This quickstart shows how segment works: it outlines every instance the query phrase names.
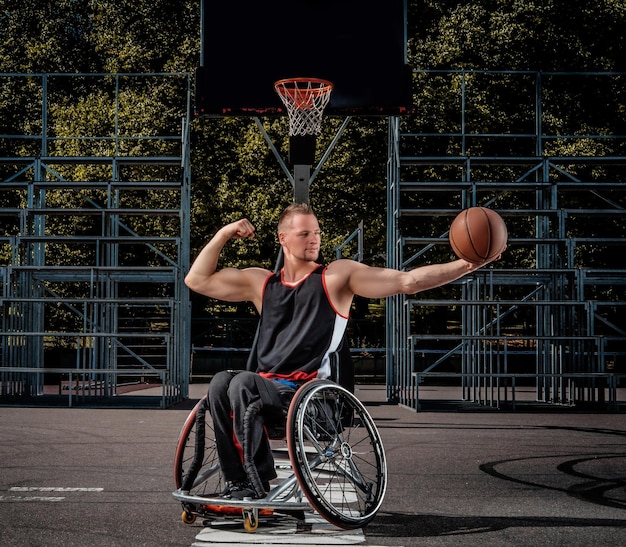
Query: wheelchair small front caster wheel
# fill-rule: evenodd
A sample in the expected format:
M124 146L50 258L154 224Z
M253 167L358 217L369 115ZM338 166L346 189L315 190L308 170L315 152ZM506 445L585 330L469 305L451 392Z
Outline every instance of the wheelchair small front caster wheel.
M247 532L252 532L256 531L259 525L258 512L254 509L244 509L243 511L244 523L244 527Z
M191 511L184 510L181 515L181 520L186 524L192 524L194 523L196 519L196 515L190 512Z

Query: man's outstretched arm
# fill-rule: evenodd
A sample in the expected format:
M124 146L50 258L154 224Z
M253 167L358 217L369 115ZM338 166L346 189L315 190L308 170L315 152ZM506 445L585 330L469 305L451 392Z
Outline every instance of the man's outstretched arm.
M398 294L412 294L441 286L456 280L486 264L475 265L459 259L452 262L422 266L409 271L401 271L385 268L372 267L350 260L339 260L330 264L326 276L327 284L334 304L341 313L348 314L353 295L357 295L367 298L381 298Z

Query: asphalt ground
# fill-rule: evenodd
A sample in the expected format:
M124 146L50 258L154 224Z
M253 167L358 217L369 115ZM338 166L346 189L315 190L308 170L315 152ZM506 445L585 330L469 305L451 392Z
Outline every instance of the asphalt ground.
M580 412L573 409L511 412L483 410L465 405L454 410L417 412L386 403L383 386L357 386L357 394L377 422L388 460L389 484L383 507L364 532L364 545L440 545L609 546L626 544L626 417L622 414ZM191 400L167 410L0 407L0 546L191 546L204 528L201 519L189 526L180 521L181 507L172 497L174 455L178 433L190 408L206 390L206 385L192 385Z

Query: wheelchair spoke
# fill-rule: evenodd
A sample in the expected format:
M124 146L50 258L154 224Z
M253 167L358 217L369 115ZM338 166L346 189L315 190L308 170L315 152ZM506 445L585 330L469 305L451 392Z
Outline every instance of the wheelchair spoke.
M318 441L315 435L305 423L302 429L304 437L310 442L312 446L319 455L323 458L325 457L326 451ZM324 461L321 458L320 461Z
M318 512L333 524L346 528L362 526L371 520L380 506L386 489L386 470L384 454L381 441L372 419L358 399L344 389L331 382L317 381L309 388L303 388L299 395L299 400L293 403L297 407L290 421L288 444L296 475L309 501Z
M201 474L200 472L193 484L193 488L197 488L200 485L208 480L215 473L219 471L219 463L214 463L214 464L207 467L203 468Z

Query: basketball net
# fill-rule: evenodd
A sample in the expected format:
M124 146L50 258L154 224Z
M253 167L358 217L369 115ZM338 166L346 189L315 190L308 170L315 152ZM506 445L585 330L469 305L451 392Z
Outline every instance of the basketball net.
M329 101L331 92L334 84L326 80L314 78L292 78L276 81L274 86L286 109L289 117L289 136L319 135L321 131L321 123L323 112Z

